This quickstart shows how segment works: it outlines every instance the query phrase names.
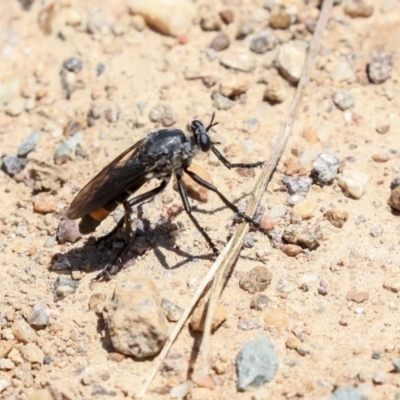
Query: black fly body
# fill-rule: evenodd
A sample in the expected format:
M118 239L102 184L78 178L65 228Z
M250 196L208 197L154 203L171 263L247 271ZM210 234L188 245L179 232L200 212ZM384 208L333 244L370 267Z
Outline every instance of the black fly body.
M208 133L211 128L216 125L213 114L211 121L206 128L200 120L193 120L191 124L192 135L186 136L183 131L174 128L155 131L136 143L121 154L96 175L77 195L70 206L67 216L71 219L81 218L79 229L82 234L87 234L94 231L101 222L122 203L126 214L107 237L112 235L125 224L126 230L126 243L116 256L113 263L100 272L95 279L109 278L111 274L116 274L122 267L122 256L126 252L132 232L131 221L132 207L150 199L165 189L174 174L178 184L178 190L186 212L193 223L212 249L214 253L218 253L218 249L204 229L200 225L192 213L186 190L181 177L186 173L193 181L217 194L224 204L234 212L248 222L253 224L264 233L269 234L251 218L240 212L237 207L226 198L217 188L188 169L197 151L207 152L211 150L226 168L252 168L261 166L264 162L258 162L249 164L237 163L231 163L217 150ZM144 183L155 178L161 181L160 185L153 189L135 197L130 198Z

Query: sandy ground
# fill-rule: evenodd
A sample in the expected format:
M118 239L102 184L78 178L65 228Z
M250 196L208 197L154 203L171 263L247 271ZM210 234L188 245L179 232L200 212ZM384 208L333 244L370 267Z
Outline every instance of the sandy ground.
M115 362L103 342L98 316L88 308L89 300L95 292L111 297L115 285L138 277L153 279L162 297L184 307L213 262L212 252L183 211L173 221L179 229L173 236L156 230L148 248L113 279L90 288L90 281L113 253L84 246L84 238L75 243L57 244L57 229L77 191L99 170L129 146L163 125L149 121L150 110L158 104L168 104L176 115L174 126L184 130L194 117L208 123L214 109L212 95L223 79L244 77L249 89L227 110L218 110L214 137L222 143L219 147L233 162L267 160L295 89L287 83L285 101L272 105L263 99L265 75L271 74L269 55L249 52L249 40L239 41L234 38L240 21L253 21L255 34L265 29L269 14L261 1L214 1L214 14L227 9L233 11L233 24L221 26L231 39L230 49L210 54L205 51L217 32L202 30L198 23L192 25L187 35L177 39L162 35L143 25L143 21L130 14L124 1L55 1L52 10L49 2L36 0L28 10L14 0L2 0L0 19L0 147L2 155L16 156L18 147L34 129L40 132L40 140L28 157L54 166L54 151L68 136L65 126L72 120L81 122L83 134L77 152L72 152L66 162L58 166L65 180L45 196L33 192L30 180L13 178L0 171L0 238L1 264L0 273L1 399L49 399L41 389L49 388L62 399L125 398L134 395L153 364L151 360L139 362L127 357ZM400 395L400 375L393 372L392 361L400 356L399 293L399 218L388 205L391 181L398 176L400 167L398 134L400 99L398 44L400 33L400 12L399 1L373 1L373 14L367 18L351 18L344 13L343 3L335 7L291 139L261 204L269 211L280 205L287 205L288 194L281 183L289 156L300 161L307 175L318 152L332 152L342 163L341 168L352 168L369 176L364 193L358 200L345 195L335 179L331 185L312 186L308 196L312 217L301 224L322 229L323 237L318 248L290 257L271 245L270 240L260 232L251 233L255 245L244 248L220 300L227 312L227 321L212 335L212 356L221 364L214 388L195 388L193 398L237 399L328 398L337 387L358 387L367 399L393 399ZM238 393L234 357L247 342L264 334L270 337L281 364L274 379L256 391ZM199 156L196 161L210 172L214 184L233 201L239 205L255 184L259 169L250 174L226 169L212 156ZM190 333L187 325L171 352L181 359L180 369L158 375L147 398L170 398L169 389L186 380L187 367L197 334ZM196 215L220 249L227 241L233 214L211 193L207 204L198 203ZM263 293L270 299L266 310L249 309L253 296L239 287L239 279L253 267L265 265L273 275L272 283ZM56 302L54 286L60 275L71 276L71 272L50 270L55 256L77 254L74 266L85 270L72 276L80 283L75 292ZM27 318L39 300L46 304L51 313L48 325L25 343L12 327L16 320ZM392 53L394 66L390 78L381 84L370 84L365 71L372 52L377 50ZM242 47L255 59L256 67L249 74L224 67L218 61L228 52ZM145 218L153 222L165 216L166 206L181 203L171 184L166 191L144 207ZM69 100L61 83L63 62L73 56L83 61ZM332 80L328 64L346 58L355 78L349 82ZM347 90L354 97L354 107L342 112L331 99L337 89ZM328 208L349 213L343 228L334 227L323 215ZM316 19L315 3L297 2L296 14ZM116 224L110 216L95 233L96 238ZM294 27L276 32L282 42L294 37ZM275 221L276 228L282 230L294 219L288 215ZM280 321L275 327L268 323L267 312L275 309ZM196 75L214 78L217 84L209 89ZM299 38L308 41L311 36L304 26L297 29ZM95 72L100 62L106 68L100 76ZM302 346L291 349L293 340L300 340ZM389 130L383 134L376 132L388 124ZM118 119L105 117L118 112ZM252 319L259 324L242 323Z

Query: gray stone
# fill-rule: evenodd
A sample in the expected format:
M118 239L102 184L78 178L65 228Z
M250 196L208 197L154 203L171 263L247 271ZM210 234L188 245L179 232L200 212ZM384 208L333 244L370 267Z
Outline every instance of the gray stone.
M317 156L313 164L312 176L315 183L319 185L325 185L330 183L337 175L340 164L340 160L332 154L326 153L321 153L317 155Z
M83 64L81 60L75 57L71 57L64 61L63 65L64 66L62 67L71 72L77 73L78 72L82 70Z
M19 157L26 157L30 152L34 150L39 140L40 136L40 132L38 131L33 131L23 142L19 147L17 151L18 158Z
M262 386L265 382L269 382L274 378L279 366L279 359L272 346L269 337L263 336L258 339L249 341L242 350L241 349L236 358L237 371L238 375L238 381L237 385L239 390L248 390L252 388Z
M8 176L13 176L23 171L27 164L28 164L28 160L29 159L10 156L6 156L2 158L1 170L2 169Z
M400 373L400 358L395 358L397 359L393 359L392 362L394 368L394 372L399 373Z
M297 178L286 176L282 179L282 181L285 185L287 188L290 195L297 195L305 197L309 191L312 183L312 179L308 177L301 177Z
M177 305L167 299L162 299L162 307L164 310L166 318L171 322L177 322L179 319L183 311L183 309Z
M80 131L75 134L75 135L64 141L59 145L55 151L54 156L54 161L56 164L60 164L64 163L70 159L70 154L75 151L76 148L80 141L81 141L83 137L83 133L84 132Z
M382 83L387 80L390 76L393 68L393 63L392 54L376 51L371 54L371 60L367 68L368 77L372 83L378 84Z
M261 32L252 38L250 46L250 50L258 54L262 54L270 50L274 49L277 44L277 40L275 36L272 31L273 30L268 30Z
M43 328L44 328L49 324L50 314L51 314L50 310L46 304L42 301L38 301L29 315L27 320L30 325L36 329Z
M333 394L330 398L330 400L366 400L365 396L356 388L354 387L349 387L345 388L339 388L335 390Z
M354 107L355 101L354 102L354 97L349 92L344 90L340 90L335 93L333 97L334 104L341 110L345 110Z
M218 109L221 110L227 110L229 109L235 104L234 101L230 100L228 97L224 96L218 92L215 92L213 95L213 106Z

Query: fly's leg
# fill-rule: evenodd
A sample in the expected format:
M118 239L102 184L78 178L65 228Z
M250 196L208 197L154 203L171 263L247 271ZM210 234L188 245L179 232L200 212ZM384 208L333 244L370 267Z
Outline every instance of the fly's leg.
M201 234L207 242L215 254L219 254L219 251L209 236L205 231L203 227L201 227L196 218L193 216L187 193L184 185L182 181L182 171L176 171L176 175L178 184L178 189L186 212L189 217L197 229Z
M265 163L262 161L254 163L247 163L249 164L243 163L232 163L227 160L218 150L213 144L211 148L213 152L217 157L224 165L226 167L229 169L236 168L253 168L261 166Z
M228 200L216 187L212 185L208 182L204 180L194 173L188 170L184 170L195 182L204 187L217 194L225 205L229 208L236 214L241 217L248 222L252 224L259 230L270 238L271 238L271 234L266 230L262 228L259 224L250 217L240 212L236 205L235 205Z
M111 276L117 274L122 269L123 265L122 260L129 248L129 243L132 237L133 232L131 215L133 206L139 204L152 198L156 195L164 190L170 179L170 177L166 177L159 186L130 200L123 203L125 214L118 223L116 227L109 233L113 233L124 225L125 225L126 233L124 246L120 249L114 258L113 262L109 264L93 279L94 281L103 280L109 280Z

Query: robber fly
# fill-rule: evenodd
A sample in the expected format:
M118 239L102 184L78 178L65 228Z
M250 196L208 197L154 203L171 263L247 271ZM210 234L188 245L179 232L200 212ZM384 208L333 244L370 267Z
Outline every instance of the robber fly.
M77 195L70 206L67 216L71 219L81 218L79 229L82 234L92 233L104 219L122 203L125 214L107 237L112 235L125 224L126 230L126 244L118 253L112 264L108 266L94 279L109 278L111 274L116 274L122 267L121 257L127 249L132 233L131 221L132 207L150 199L165 189L174 174L178 184L178 190L186 212L193 223L212 249L214 253L218 254L218 250L209 236L199 223L192 213L186 190L181 178L185 173L198 184L217 194L226 206L249 223L251 223L264 233L269 234L258 223L248 216L240 212L237 207L226 198L217 188L188 169L197 151L207 152L211 150L222 163L228 168L253 168L263 165L263 161L249 164L238 163L232 164L217 150L208 133L210 129L219 123L214 121L214 113L207 128L200 120L193 120L191 124L192 135L186 136L183 131L174 128L155 131L136 143L121 154L96 175ZM153 189L130 199L146 182L154 178L161 181L160 185Z

